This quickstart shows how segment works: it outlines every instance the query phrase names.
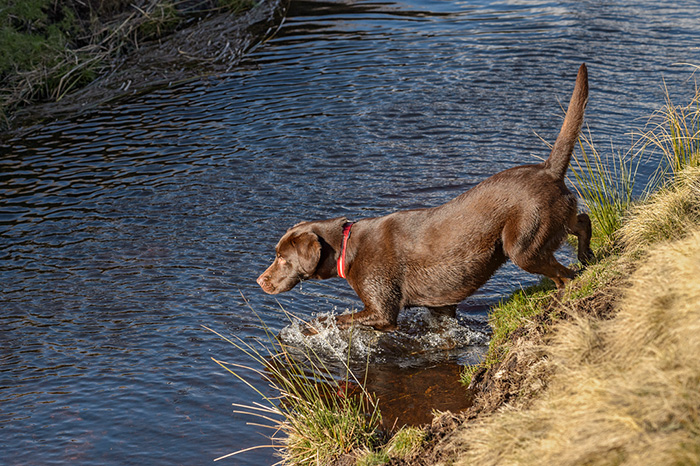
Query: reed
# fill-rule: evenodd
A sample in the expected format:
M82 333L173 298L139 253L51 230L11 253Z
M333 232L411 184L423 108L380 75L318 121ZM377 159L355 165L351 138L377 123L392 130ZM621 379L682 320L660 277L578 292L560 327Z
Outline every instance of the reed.
M652 115L644 130L640 132L639 137L645 150L658 151L662 154L665 164L660 165L659 176L662 180L674 176L687 167L695 167L700 165L700 90L696 89L695 94L686 105L674 105L667 89L665 106Z
M572 169L576 182L574 186L579 196L583 201L591 219L593 228L592 247L598 256L610 253L616 246L616 234L622 222L623 215L635 201L633 195L638 168L642 158L633 156L634 152L630 150L624 154L613 149L611 153L603 155L596 147L589 132L588 136L583 133L579 140L580 156L573 158Z
M260 419L264 423L258 424L270 429L273 433L270 444L252 448L275 448L283 464L309 466L324 466L353 449L369 450L378 442L381 414L377 402L365 388L364 380L360 381L349 368L349 361L344 363L345 377L342 381L332 376L331 372L321 358L311 350L287 347L264 326L267 340L253 344L235 336L227 337L213 330L208 329L231 344L252 361L249 365L227 362L212 358L218 364L259 395L263 402L246 405L235 404L236 412ZM221 457L216 461L249 451L250 447ZM255 374L255 380L245 376L246 372Z

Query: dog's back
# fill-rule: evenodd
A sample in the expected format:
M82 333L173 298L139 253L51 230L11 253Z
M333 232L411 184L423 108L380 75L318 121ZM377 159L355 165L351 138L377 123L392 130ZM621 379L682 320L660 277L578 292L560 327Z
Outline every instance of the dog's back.
M398 212L382 217L363 219L350 225L345 218L303 223L290 229L278 244L276 260L257 280L267 293L277 293L289 290L303 279L345 276L365 305L361 312L337 317L338 325L346 326L356 322L382 330L395 329L398 313L403 307L420 305L441 313L454 313L457 304L478 289L509 258L524 270L549 277L561 288L574 273L559 263L552 255L569 232L578 236L578 257L584 265L593 256L589 248L591 229L589 216L577 213L576 198L565 185L564 178L582 123L588 96L587 69L583 64L579 70L574 91L561 129L548 159L541 164L520 166L498 173L444 205L432 208ZM343 262L335 268L340 256ZM344 274L336 272L342 267Z
M411 237L410 247L405 247L399 256L406 271L404 286L405 305L417 305L436 307L458 303L482 286L508 258L524 270L551 277L559 287L574 275L571 271L557 262L553 255L568 233L576 234L580 238L579 259L584 263L589 260L590 222L585 214L577 215L577 203L575 195L565 186L564 179L575 144L579 135L588 98L587 70L584 63L579 69L575 86L563 124L548 159L540 164L515 167L496 174L446 204L433 208L392 214L375 220L387 230L392 237ZM403 244L406 240L397 240L396 244Z

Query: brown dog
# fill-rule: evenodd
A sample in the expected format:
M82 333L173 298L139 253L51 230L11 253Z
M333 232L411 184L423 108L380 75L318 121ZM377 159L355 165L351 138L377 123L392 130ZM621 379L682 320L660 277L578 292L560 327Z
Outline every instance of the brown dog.
M397 212L381 217L364 219L352 224L344 218L299 223L287 231L277 244L275 262L256 280L265 292L275 294L287 291L304 279L346 278L366 307L360 312L337 317L339 326L345 327L355 322L385 331L395 329L398 314L404 307L423 306L434 312L454 315L457 304L481 287L508 258L525 271L550 277L560 290L575 273L559 263L553 255L568 233L578 236L578 259L585 265L593 257L590 250L591 224L587 214L577 214L577 199L563 183L571 155L579 134L588 97L587 69L584 63L579 70L573 94L561 129L548 159L540 164L515 167L496 174L454 199L438 207Z

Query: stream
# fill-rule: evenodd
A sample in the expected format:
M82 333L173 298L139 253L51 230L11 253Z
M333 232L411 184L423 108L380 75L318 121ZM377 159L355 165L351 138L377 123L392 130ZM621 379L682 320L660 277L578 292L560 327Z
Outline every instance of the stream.
M249 365L242 353L202 326L249 341L265 338L267 328L291 342L307 341L283 310L303 320L361 309L361 302L343 279L307 282L286 294L267 296L254 281L273 259L275 243L287 228L300 221L341 216L355 219L444 203L498 171L545 157L558 132L580 63L588 63L591 96L585 119L594 141L603 152L626 151L633 131L665 102L665 85L675 103L687 103L695 87L692 63L700 66L700 7L694 0L580 1L406 1L398 2L293 0L277 35L254 49L233 71L161 89L7 135L0 146L0 453L2 465L209 465L218 456L268 442L272 431L246 424L257 420L233 412L232 403L249 405L261 401L258 394L213 362L212 358ZM507 263L485 286L459 306L457 319L435 318L419 308L402 313L398 331L356 340L350 350L329 331L312 342L319 353L368 361L368 388L378 395L388 425L429 423L432 408L458 410L466 407L466 395L458 380L461 365L477 363L487 350L489 306L540 279ZM278 460L271 449L259 449L224 460L220 464L267 466ZM649 179L660 161L652 154L640 164L639 179ZM571 249L565 246L557 254L566 265L574 261ZM251 373L252 381L268 391L265 382Z

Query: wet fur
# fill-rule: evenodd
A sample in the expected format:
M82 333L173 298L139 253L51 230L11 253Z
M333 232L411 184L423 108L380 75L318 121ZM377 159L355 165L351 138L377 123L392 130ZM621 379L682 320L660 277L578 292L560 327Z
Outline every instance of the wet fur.
M346 269L347 280L364 303L364 309L357 313L337 317L339 326L347 326L354 322L381 330L394 330L401 308L423 306L434 312L454 315L457 304L480 288L508 258L525 271L550 277L560 289L575 274L556 260L553 254L569 233L578 236L578 259L585 265L593 257L590 249L591 225L587 214L578 214L576 198L565 185L564 178L574 146L579 134L588 97L587 69L584 63L579 70L575 87L564 122L548 159L540 164L515 167L496 174L451 201L437 207L396 212L386 216L363 219L354 224L347 248ZM289 290L302 280L338 277L335 265L341 250L344 217L326 220L300 223L288 230L276 245L277 259L257 280L265 292L275 294Z

